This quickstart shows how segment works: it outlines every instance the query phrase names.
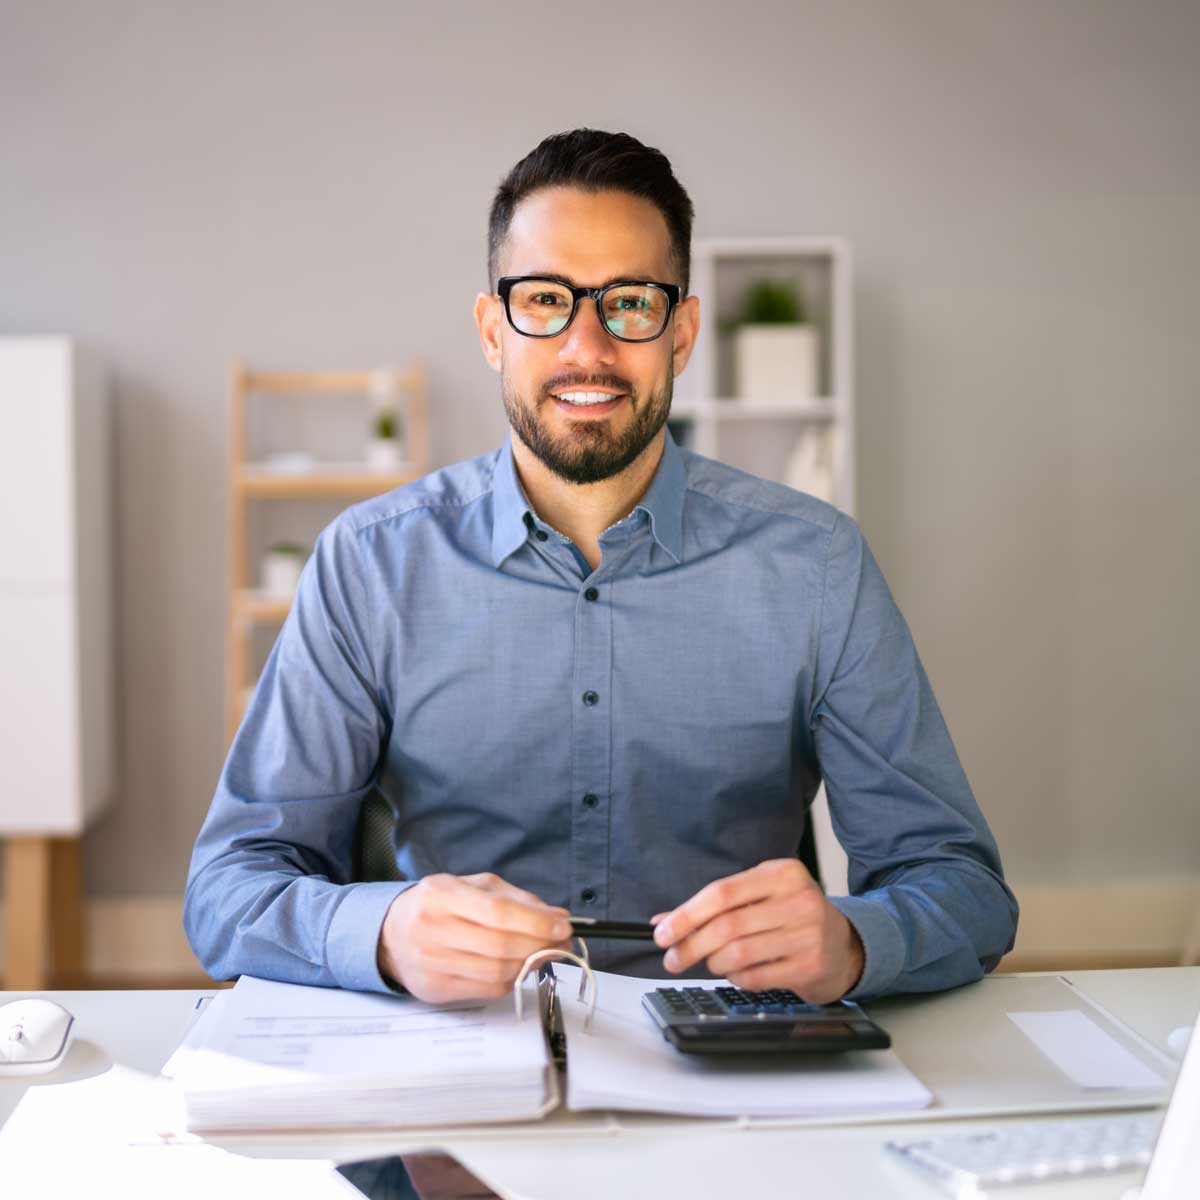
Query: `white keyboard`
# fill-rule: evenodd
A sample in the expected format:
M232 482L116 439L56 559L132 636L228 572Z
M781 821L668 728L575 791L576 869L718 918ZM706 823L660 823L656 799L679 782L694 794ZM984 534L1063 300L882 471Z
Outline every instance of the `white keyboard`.
M984 1189L1122 1170L1149 1164L1162 1118L1161 1111L1101 1118L1065 1118L1015 1123L980 1132L938 1136L921 1140L886 1143L885 1149L953 1197L975 1197Z

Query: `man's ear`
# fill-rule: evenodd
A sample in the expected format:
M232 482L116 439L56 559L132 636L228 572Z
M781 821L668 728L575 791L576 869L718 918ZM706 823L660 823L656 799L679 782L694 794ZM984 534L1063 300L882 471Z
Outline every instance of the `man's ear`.
M498 297L481 292L477 296L474 308L474 313L485 358L494 371L500 372L502 363L501 302Z
M673 375L677 376L682 373L693 351L700 327L700 304L699 297L693 294L682 300L676 307L674 315Z

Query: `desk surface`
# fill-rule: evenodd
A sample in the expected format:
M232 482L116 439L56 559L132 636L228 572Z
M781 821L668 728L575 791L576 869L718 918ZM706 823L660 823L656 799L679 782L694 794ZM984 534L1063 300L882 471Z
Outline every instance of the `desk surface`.
M525 1197L622 1198L653 1196L724 1197L749 1186L772 1195L795 1194L802 1182L818 1180L821 1199L876 1197L929 1200L939 1194L882 1157L879 1151L885 1140L994 1126L1004 1118L797 1128L738 1128L683 1118L621 1118L622 1131L610 1137L597 1132L608 1124L600 1115L557 1113L539 1124L438 1136L418 1131L214 1138L212 1143L240 1153L269 1157L359 1158L435 1145L449 1149L503 1194ZM70 991L41 993L64 1005L78 1017L78 1037L62 1069L34 1079L0 1080L0 1125L7 1119L27 1087L64 1082L97 1074L113 1063L156 1074L179 1041L204 990L169 991ZM1060 973L1062 978L1161 1050L1171 1029L1195 1020L1200 1004L1200 967ZM1009 1200L1096 1200L1119 1196L1138 1176L1122 1175L1005 1192ZM1014 977L997 975L963 991L1004 986ZM25 993L0 993L0 1004Z

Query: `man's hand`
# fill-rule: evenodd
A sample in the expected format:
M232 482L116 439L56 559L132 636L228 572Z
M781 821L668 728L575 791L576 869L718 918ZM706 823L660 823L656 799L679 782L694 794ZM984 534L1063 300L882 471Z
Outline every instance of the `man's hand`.
M860 979L865 957L860 939L850 922L833 906L798 859L773 859L743 872L714 881L672 912L653 917L656 944L668 951L663 962L669 971L680 973L703 959L711 973L749 991L789 987L810 1003L829 1003L843 997Z
M430 875L397 896L388 910L380 934L376 957L381 973L427 1002L500 997L511 988L525 959L539 949L568 947L571 935L567 909L548 906L535 895L511 885L492 873L460 877L444 874Z

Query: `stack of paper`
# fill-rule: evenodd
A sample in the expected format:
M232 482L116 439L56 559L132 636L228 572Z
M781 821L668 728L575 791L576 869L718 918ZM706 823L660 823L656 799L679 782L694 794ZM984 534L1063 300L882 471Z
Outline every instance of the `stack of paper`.
M292 985L245 976L204 1016L169 1066L182 1090L188 1130L196 1132L443 1124L524 1119L540 1115L554 1104L553 1074L533 981L529 981L523 1021L516 1020L512 996L496 1001L435 1006L410 998Z
M879 1113L923 1108L931 1104L934 1096L891 1050L854 1051L830 1055L701 1055L681 1053L667 1042L642 1004L643 994L663 985L661 980L631 978L597 972L597 1003L590 1033L582 1028L587 1004L578 1000L579 968L556 962L557 992L567 1038L567 1105L572 1110L608 1109L704 1116L793 1117Z

